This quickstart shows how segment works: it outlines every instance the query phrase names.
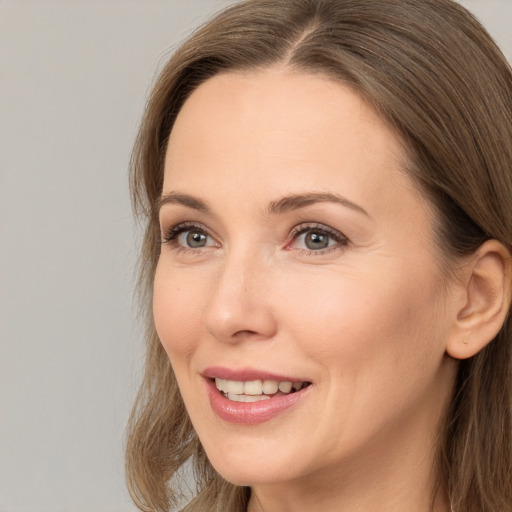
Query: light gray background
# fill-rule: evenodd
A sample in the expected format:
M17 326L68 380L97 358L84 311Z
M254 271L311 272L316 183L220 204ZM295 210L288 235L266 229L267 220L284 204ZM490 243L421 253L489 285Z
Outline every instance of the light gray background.
M136 233L132 222L127 185L127 167L130 150L149 87L167 52L209 14L229 0L60 0L0 0L0 485L0 512L130 512L134 510L124 488L122 450L125 423L141 371L142 350L132 299ZM462 3L476 12L512 61L512 0L466 0Z

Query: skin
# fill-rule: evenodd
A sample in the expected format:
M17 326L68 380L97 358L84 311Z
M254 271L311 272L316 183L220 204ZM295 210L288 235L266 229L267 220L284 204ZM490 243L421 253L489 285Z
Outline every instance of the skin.
M160 210L163 243L154 283L154 317L157 331L174 369L189 415L212 464L226 480L252 487L249 511L426 511L446 512L450 508L440 493L432 506L434 453L437 426L450 398L457 363L445 354L457 300L437 258L432 209L405 172L407 159L398 137L370 106L350 89L322 76L295 72L283 67L242 74L232 73L215 76L197 88L183 106L171 134L166 156L163 194L187 194L205 203L209 211L198 210L193 204L166 203ZM283 375L296 375L313 382L305 399L269 421L254 425L238 425L221 420L210 407L201 373L209 366L250 367ZM323 201L280 212L269 212L269 205L287 196L312 193L336 194L353 204ZM325 250L307 248L305 233L294 235L296 226L336 233ZM206 235L204 247L188 247L186 235L197 232ZM169 230L185 222L181 236L165 241Z

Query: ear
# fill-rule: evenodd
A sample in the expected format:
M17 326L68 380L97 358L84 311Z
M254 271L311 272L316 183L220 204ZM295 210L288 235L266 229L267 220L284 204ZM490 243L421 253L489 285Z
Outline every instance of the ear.
M463 293L459 296L460 302L456 309L456 317L454 321L454 327L447 341L446 350L451 357L458 359L464 359L474 356L496 337L504 323L510 308L512 283L510 253L503 244L495 240L489 240L481 246L462 269L461 284Z

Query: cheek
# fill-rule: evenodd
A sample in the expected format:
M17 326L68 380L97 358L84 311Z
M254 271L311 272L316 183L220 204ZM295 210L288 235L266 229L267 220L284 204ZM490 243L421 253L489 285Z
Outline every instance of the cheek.
M298 339L302 340L304 352L310 357L332 366L332 360L340 361L340 373L352 372L359 373L364 371L366 363L391 367L398 365L404 368L412 368L417 372L417 361L428 356L441 357L444 351L441 341L440 327L441 323L436 305L440 300L431 279L421 278L421 273L400 273L398 268L387 272L369 273L364 275L335 273L322 279L308 279L306 275L300 282L289 286L287 296L291 299L286 308L289 318L287 325L292 325Z
M178 366L181 360L188 360L194 352L198 338L197 334L200 318L203 310L201 288L197 285L198 280L188 277L182 273L174 271L163 263L159 262L157 267L154 281L153 302L153 313L156 330L163 345L174 367Z
M397 277L401 274L393 272L388 279L373 274L359 275L338 275L324 280L321 287L302 279L301 286L295 285L289 290L289 296L293 301L286 324L293 327L293 338L299 345L304 358L320 366L319 378L327 403L323 413L338 436L332 436L321 430L321 435L333 440L328 446L333 453L349 439L349 446L356 446L378 428L395 423L422 404L430 403L431 397L439 395L436 382L440 381L439 374L444 356L443 334L441 330L442 318L437 317L439 296L429 279L418 280L420 274ZM295 298L304 297L302 301Z

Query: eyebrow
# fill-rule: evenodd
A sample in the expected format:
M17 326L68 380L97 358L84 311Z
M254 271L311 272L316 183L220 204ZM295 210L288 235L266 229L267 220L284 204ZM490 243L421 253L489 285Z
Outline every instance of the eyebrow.
M267 209L269 214L281 214L303 208L313 204L325 202L337 203L370 217L365 209L349 200L339 195L330 193L307 193L303 194L296 194L284 197L270 203ZM157 209L160 210L164 205L171 204L178 204L201 212L207 214L212 214L211 210L204 201L193 196L186 194L175 192L171 192L161 196L157 204Z
M307 206L318 203L325 202L337 203L370 217L370 216L365 209L349 200L339 195L330 193L306 193L287 196L275 201L271 202L268 208L269 213L274 214L284 213L306 207Z
M193 209L197 210L203 213L210 214L212 213L210 209L205 202L201 200L190 195L175 192L171 192L161 196L157 203L157 210L160 210L164 205L171 204L177 204Z

